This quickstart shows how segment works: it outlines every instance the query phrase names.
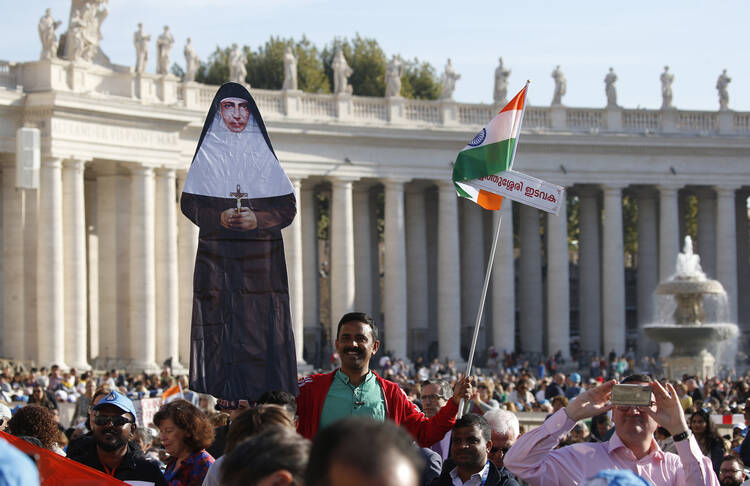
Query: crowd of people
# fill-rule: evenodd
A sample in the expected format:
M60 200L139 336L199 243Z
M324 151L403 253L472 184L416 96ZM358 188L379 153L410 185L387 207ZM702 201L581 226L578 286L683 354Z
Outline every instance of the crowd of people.
M271 484L341 485L346 484L420 485L615 484L716 484L738 486L747 479L744 463L750 463L750 439L746 440L746 424L750 424L750 376L728 378L656 380L652 361L613 356L592 359L590 366L573 368L558 355L544 360L525 360L519 355L493 356L471 377L464 377L452 361L412 362L377 355L379 347L376 325L366 314L350 313L338 325L336 366L332 371L301 377L298 396L271 390L255 401L241 400L225 409L212 397L190 391L186 377L174 377L167 366L159 375L131 374L116 370L100 372L7 366L0 371L0 430L121 480L168 486ZM653 394L649 406L614 405L610 402L612 386L625 382L649 386ZM134 400L162 397L165 401L150 423L139 427ZM731 433L720 435L712 416L744 413L745 423L734 424ZM544 417L539 427L523 427L518 417ZM74 408L70 421L62 420L59 411L64 401ZM0 439L0 457L9 445ZM180 393L167 398L176 385Z

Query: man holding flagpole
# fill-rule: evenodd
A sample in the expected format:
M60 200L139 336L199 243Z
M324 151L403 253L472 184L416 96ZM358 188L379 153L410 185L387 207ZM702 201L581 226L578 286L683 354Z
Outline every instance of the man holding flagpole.
M470 199L485 209L499 210L504 197L556 214L560 211L562 200L563 188L512 170L525 109L529 80L524 87L459 153L453 169L453 180L458 196ZM468 377L471 373L471 369L493 262L502 220L499 220L492 245L473 334L466 371ZM459 406L459 418L462 414L463 407Z

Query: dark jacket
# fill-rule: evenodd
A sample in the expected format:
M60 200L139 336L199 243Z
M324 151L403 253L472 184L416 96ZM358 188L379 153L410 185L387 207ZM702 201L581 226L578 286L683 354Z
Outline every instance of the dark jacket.
M163 475L157 466L150 462L141 454L139 454L129 447L121 463L115 470L113 476L122 481L136 481L150 482L157 486L167 486L167 483ZM68 458L102 472L106 472L97 455L96 443L93 438L87 438L78 443L76 448L68 453Z
M519 486L519 485L514 476L504 468L500 470L491 462L489 462L489 472L485 486ZM452 486L452 479L449 472L454 468L452 467L444 467L440 477L428 484L428 486Z

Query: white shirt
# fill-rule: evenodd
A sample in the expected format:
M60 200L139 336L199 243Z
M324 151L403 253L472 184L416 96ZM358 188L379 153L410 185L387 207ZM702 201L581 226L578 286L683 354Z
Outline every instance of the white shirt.
M458 468L456 467L449 473L451 477L453 486L479 486L483 484L486 480L487 476L489 472L489 460L482 470L474 474L470 477L468 481L464 482L461 479L458 475Z

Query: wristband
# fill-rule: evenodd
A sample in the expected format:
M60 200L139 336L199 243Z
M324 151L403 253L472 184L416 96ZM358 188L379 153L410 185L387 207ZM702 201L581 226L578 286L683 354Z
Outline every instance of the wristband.
M675 442L679 442L684 440L688 438L691 434L690 430L686 430L686 431L680 433L673 436L673 441Z

